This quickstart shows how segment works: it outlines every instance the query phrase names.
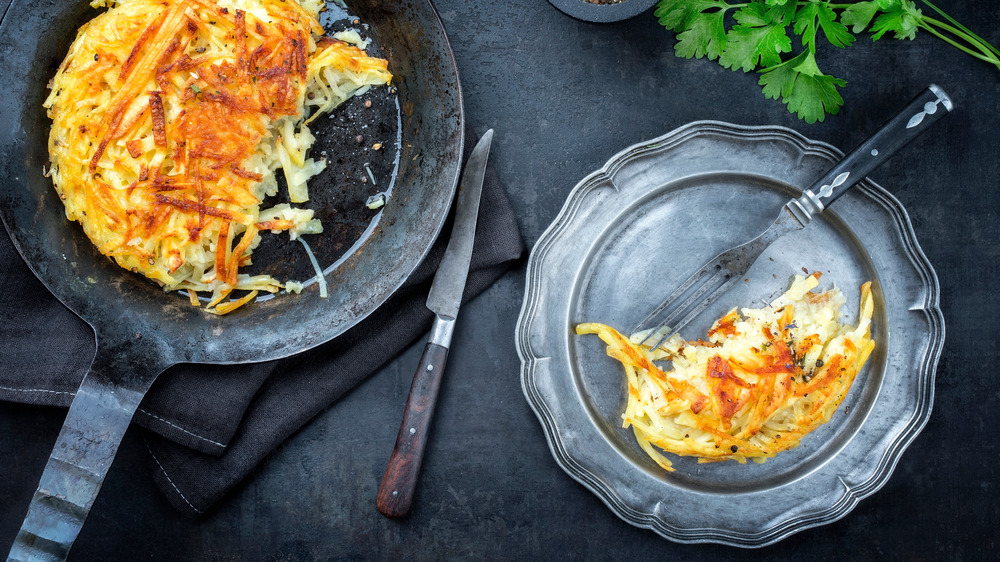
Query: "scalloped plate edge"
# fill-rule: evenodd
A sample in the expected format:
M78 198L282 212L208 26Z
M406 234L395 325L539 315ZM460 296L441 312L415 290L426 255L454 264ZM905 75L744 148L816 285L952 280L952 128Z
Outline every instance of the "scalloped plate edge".
M550 450L560 467L575 480L594 493L618 516L634 526L649 529L666 538L681 543L716 543L747 548L758 548L773 544L797 532L834 522L844 517L863 499L875 493L887 482L903 453L925 426L932 411L936 369L943 349L945 334L944 318L939 306L940 288L936 273L919 245L910 219L900 202L882 187L868 180L858 186L890 213L907 257L920 277L923 287L923 312L930 335L926 350L919 362L916 375L921 384L916 410L903 428L891 442L870 477L852 487L841 479L846 492L827 509L791 518L758 533L744 533L712 528L680 528L667 524L654 513L646 513L630 507L617 492L575 460L560 436L550 408L545 404L533 380L541 362L552 359L540 355L532 348L529 335L541 297L537 281L543 261L560 234L573 219L582 199L590 190L613 180L615 173L631 159L651 150L680 145L694 136L712 134L758 139L776 139L792 143L805 154L817 154L833 162L844 155L840 150L824 142L811 140L794 130L779 126L745 126L716 121L696 121L680 127L655 139L634 144L611 157L602 167L583 178L570 192L562 209L532 248L526 268L526 290L515 332L515 342L520 360L522 389L529 406L539 419Z

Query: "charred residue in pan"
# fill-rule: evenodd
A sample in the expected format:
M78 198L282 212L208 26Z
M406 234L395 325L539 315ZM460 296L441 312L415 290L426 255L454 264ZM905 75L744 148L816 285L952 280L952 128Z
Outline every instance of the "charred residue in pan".
M373 88L309 123L316 140L310 152L313 158L326 160L326 169L309 181L309 201L298 206L314 210L323 225L323 233L302 236L315 255L320 267L327 270L361 246L374 233L386 205L393 205L392 188L398 166L400 147L400 110L396 87L391 85ZM282 281L308 282L314 278L315 270L301 244L282 235L270 236L265 234L253 255L254 264L244 270L249 274L266 273ZM385 56L368 26L356 17L331 3L320 17L328 36L344 30L356 30L368 43L365 49L368 54L380 58ZM279 191L273 203L288 203L283 175L278 174ZM380 195L384 196L385 206L370 204Z

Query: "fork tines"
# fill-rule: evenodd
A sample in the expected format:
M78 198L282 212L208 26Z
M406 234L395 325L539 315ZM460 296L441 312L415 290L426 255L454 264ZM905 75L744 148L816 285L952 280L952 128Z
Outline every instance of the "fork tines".
M634 329L631 333L637 333L645 330L649 330L639 345L644 345L652 341L656 342L649 346L651 350L657 348L705 310L739 278L737 273L727 267L732 250L722 253L706 264L686 280Z

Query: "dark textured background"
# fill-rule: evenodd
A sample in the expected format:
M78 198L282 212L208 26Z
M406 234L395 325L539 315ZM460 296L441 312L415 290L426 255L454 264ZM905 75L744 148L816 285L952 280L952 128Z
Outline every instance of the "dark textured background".
M638 559L682 557L692 560L759 558L828 559L996 559L1000 548L1000 494L997 342L1000 154L1000 72L924 34L914 42L860 40L848 50L820 56L820 67L848 81L841 115L808 126L760 95L754 76L731 72L709 62L675 59L671 34L660 28L650 12L619 24L588 24L570 19L542 0L435 0L456 53L464 90L467 120L477 134L495 127L493 158L511 196L525 241L531 246L557 213L574 184L625 146L660 135L692 120L715 119L742 124L778 124L848 150L927 83L938 83L957 101L958 109L871 177L896 195L908 210L919 240L939 276L948 336L937 374L934 410L928 425L903 456L889 482L839 522L799 533L771 547L748 552L716 545L678 545L618 520L595 496L566 475L553 461L538 423L522 395L513 334L524 287L523 265L462 310L412 516L404 521L385 520L375 509L376 491L391 450L419 346L410 349L286 443L230 497L199 520L182 519L153 486L141 431L130 431L70 559L271 560L332 559ZM13 539L62 421L63 410L0 403L0 551ZM942 8L998 46L1000 16L993 1L942 2Z

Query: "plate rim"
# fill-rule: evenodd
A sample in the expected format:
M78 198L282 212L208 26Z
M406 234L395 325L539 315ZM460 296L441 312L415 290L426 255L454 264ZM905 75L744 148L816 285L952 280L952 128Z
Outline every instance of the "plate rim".
M515 331L515 341L521 364L522 391L529 405L540 421L550 451L562 469L596 495L617 515L628 523L653 530L665 538L682 543L715 543L754 548L766 546L805 529L834 522L845 516L863 499L874 493L887 482L904 451L925 426L932 410L935 372L943 347L945 331L943 314L940 309L940 289L936 273L920 247L907 212L892 194L868 179L858 187L892 217L897 235L892 246L899 244L916 273L923 298L918 309L926 317L928 337L924 353L914 361L916 369L912 375L919 387L909 420L891 436L888 447L868 479L853 486L840 478L846 490L824 509L815 509L798 517L786 517L753 533L716 528L693 528L673 527L656 514L654 509L641 509L629 504L612 486L587 469L564 443L552 408L535 383L539 367L549 360L532 349L531 329L544 292L538 281L544 259L556 242L559 232L571 223L577 209L591 189L612 179L617 171L652 150L670 150L692 138L706 133L739 138L779 140L790 144L801 152L800 156L817 155L831 162L843 157L843 153L828 143L812 140L789 128L769 125L749 126L706 120L691 122L652 140L636 143L613 156L602 167L586 176L571 190L561 210L533 247L527 263L525 294Z

